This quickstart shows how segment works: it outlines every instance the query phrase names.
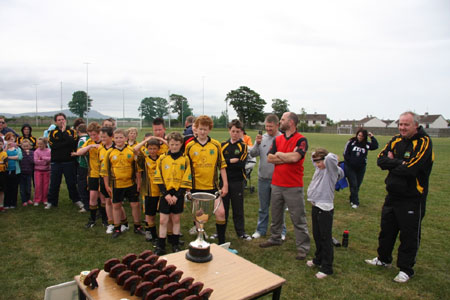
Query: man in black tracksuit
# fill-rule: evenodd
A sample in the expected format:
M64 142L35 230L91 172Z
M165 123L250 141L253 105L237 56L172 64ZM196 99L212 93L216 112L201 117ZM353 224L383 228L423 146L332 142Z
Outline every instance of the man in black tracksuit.
M400 245L398 251L397 265L401 271L393 280L397 282L406 282L414 273L413 269L420 242L421 222L425 214L425 208L429 179L434 158L431 139L419 124L417 115L411 112L406 112L399 116L399 135L394 136L381 152L378 157L377 163L380 168L390 172L385 180L387 193L381 214L381 229L379 237L378 257L371 260L365 260L367 264L382 266L390 266L392 259L392 252L398 234L400 231Z

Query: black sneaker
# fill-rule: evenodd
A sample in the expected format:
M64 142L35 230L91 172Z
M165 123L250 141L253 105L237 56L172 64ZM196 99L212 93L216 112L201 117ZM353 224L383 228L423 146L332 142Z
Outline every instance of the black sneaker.
M134 233L137 234L145 235L145 230L141 227L143 226L139 226L134 228Z
M119 230L114 230L112 234L112 238L116 238L120 236L121 235L121 231Z
M95 221L89 220L87 224L85 226L86 230L87 229L94 227L96 225Z
M182 250L179 245L172 245L172 252L174 253L178 252Z
M158 246L157 246L154 252L156 255L161 256L166 254L167 253L166 250Z

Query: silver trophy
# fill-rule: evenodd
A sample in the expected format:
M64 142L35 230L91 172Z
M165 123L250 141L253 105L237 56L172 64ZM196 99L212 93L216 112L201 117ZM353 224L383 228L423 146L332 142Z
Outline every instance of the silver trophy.
M212 260L212 255L210 252L210 244L205 241L204 234L204 224L209 220L210 216L214 214L221 203L219 201L216 207L214 207L214 202L220 195L219 191L214 194L200 192L191 194L192 208L192 213L194 220L199 226L197 239L189 244L189 250L186 254L187 259L193 262L202 263L207 262Z

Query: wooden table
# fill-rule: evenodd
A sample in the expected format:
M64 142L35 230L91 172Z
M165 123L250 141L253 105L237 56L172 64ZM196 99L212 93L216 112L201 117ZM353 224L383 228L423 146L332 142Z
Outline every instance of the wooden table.
M204 288L212 288L214 291L209 299L214 300L224 299L226 300L241 299L255 299L267 294L273 293L272 299L279 299L281 294L281 289L285 279L268 271L229 251L213 243L210 250L213 255L213 260L207 263L195 263L188 261L185 257L187 250L163 256L169 262L166 264L173 264L180 270L184 272L182 278L189 276L194 278L195 282L199 281L204 283ZM111 300L125 298L132 300L138 300L142 298L132 296L117 285L114 279L108 276L108 273L101 271L97 279L100 288L92 290L79 282L79 276L74 276L78 285L80 299L99 300Z

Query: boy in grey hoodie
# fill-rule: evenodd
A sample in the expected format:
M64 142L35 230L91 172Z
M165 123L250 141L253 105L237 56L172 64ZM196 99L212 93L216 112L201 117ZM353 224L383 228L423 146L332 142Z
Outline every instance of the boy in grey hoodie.
M315 170L312 180L307 191L307 200L311 202L312 206L312 218L313 236L315 241L316 249L314 258L306 263L308 267L319 266L319 272L315 275L318 279L322 279L333 273L332 263L333 262L332 228L334 209L333 203L335 186L336 182L344 177L344 172L338 165L338 159L337 155L330 153L325 149L321 148L317 148L312 154L312 159Z

